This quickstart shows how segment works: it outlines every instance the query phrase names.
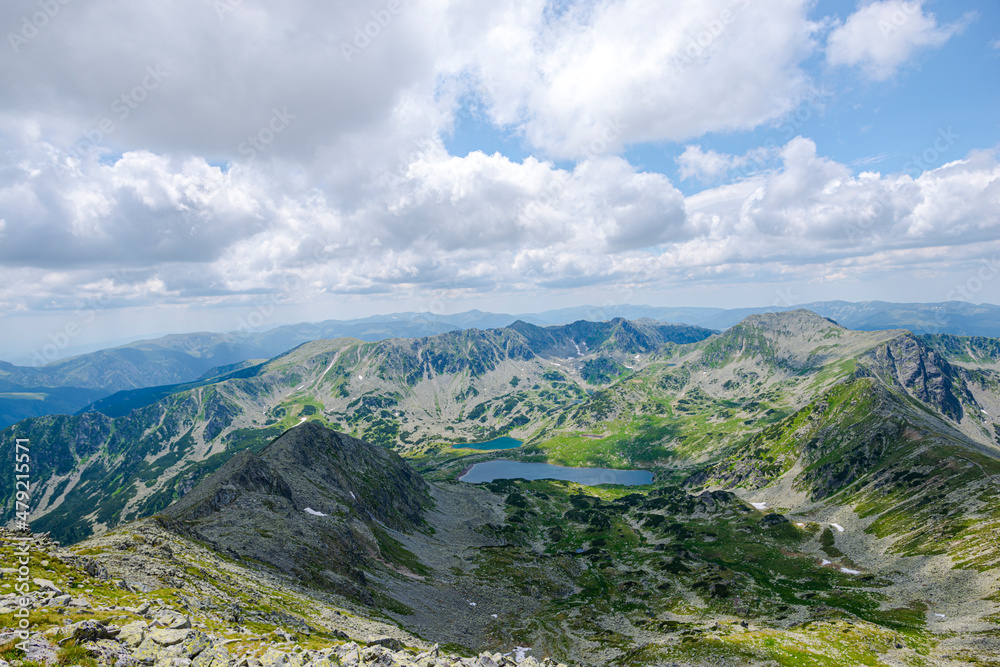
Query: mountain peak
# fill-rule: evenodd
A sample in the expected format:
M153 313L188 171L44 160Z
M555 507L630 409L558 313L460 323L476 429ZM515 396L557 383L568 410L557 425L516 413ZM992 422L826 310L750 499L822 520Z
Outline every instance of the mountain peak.
M162 513L164 523L226 552L259 560L285 571L296 572L322 586L330 586L349 596L367 599L363 573L366 554L380 552L375 536L379 525L408 532L421 525L423 512L430 502L429 485L395 452L334 431L316 422L306 422L283 433L258 453L242 452Z

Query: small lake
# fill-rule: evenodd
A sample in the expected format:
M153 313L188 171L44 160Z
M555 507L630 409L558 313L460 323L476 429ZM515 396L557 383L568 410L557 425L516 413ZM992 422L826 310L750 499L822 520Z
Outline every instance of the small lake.
M524 442L507 436L503 436L489 441L478 443L465 443L453 445L454 449L471 449L483 451L513 449L520 447Z
M653 473L645 470L618 470L598 468L578 468L559 466L543 463L522 462L505 460L495 460L475 464L458 480L469 483L483 483L501 479L525 479L529 480L550 479L571 481L588 486L603 484L612 484L630 486L650 484L653 479Z

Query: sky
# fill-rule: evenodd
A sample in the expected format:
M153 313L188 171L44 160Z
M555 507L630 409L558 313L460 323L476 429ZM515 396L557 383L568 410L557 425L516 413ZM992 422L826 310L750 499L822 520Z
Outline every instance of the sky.
M119 0L4 0L0 13L0 360L62 356L84 346L173 332L217 331L405 311L446 314L471 309L516 313L576 305L783 306L823 299L1000 302L1000 5L993 0L910 1L768 0L283 0L178 0L160 4Z

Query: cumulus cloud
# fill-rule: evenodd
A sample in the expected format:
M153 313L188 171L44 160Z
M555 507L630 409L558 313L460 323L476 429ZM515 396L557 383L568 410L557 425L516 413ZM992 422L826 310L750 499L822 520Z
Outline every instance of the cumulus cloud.
M578 157L592 151L593 143L602 138L613 150L630 143L652 140L682 141L712 131L751 128L789 112L807 91L808 81L798 64L811 52L814 27L805 16L809 3L798 0L751 3L746 0L679 0L667 12L659 5L641 0L602 1L574 4L557 17L538 11L547 5L538 0L530 3L500 3L493 22L471 56L496 123L518 127L532 145L556 157Z
M832 32L828 39L826 53L829 63L835 65L858 66L873 80L882 81L890 78L921 49L941 47L953 36L961 32L973 17L970 13L961 21L947 25L939 25L934 14L924 12L921 0L885 0L864 5Z
M786 117L815 86L801 67L818 49L808 0L677 0L668 11L644 0L586 0L558 4L543 0L413 0L388 13L388 3L240 2L221 14L207 0L182 0L143 7L121 0L68 3L33 32L24 27L38 9L37 0L13 0L0 5L0 21L23 40L0 51L0 314L74 308L99 297L114 307L171 303L210 307L276 296L305 303L318 295L397 295L447 290L479 294L614 284L653 285L797 271L803 265L899 266L931 248L993 243L998 231L997 162L994 152L975 153L934 170L904 174L861 173L821 155L794 123L785 123L784 145L732 155L709 148L705 134L759 128ZM834 30L826 47L830 63L864 67L874 78L888 76L921 49L940 45L960 28L941 25L917 3L894 0L867 4ZM448 154L444 139L470 105L494 128L521 139L530 156L518 161L498 153ZM642 170L620 156L635 143L695 141L676 160L681 178L702 181L710 187L686 199L666 175ZM879 20L893 20L897 8L907 19L883 37Z
M23 271L45 271L46 280L20 296L24 283L13 278L0 292L0 300L24 309L60 304L65 294L111 293L116 302L142 304L160 300L226 299L271 292L306 300L318 294L388 294L402 290L464 289L486 291L632 283L665 286L676 280L715 280L730 276L800 270L805 265L839 266L850 258L891 256L893 264L918 263L928 247L989 247L1000 230L1000 165L994 152L978 152L917 176L868 172L855 175L847 166L819 155L813 141L798 137L779 150L780 168L684 198L664 175L640 171L619 157L595 157L567 169L530 158L518 164L499 154L452 157L439 145L428 148L369 198L345 205L291 179L273 183L246 169L223 170L198 160L176 161L151 153L127 153L114 162L79 165L56 190L47 185L52 170L39 160L0 192L8 238L0 249L8 278Z

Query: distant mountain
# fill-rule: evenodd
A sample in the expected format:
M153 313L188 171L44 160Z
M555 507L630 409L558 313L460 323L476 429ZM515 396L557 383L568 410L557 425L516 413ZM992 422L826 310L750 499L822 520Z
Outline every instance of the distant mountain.
M116 392L187 383L202 378L213 369L256 359L270 359L307 341L345 337L371 342L395 338L418 338L471 328L484 330L509 326L518 321L538 326L567 325L579 320L606 322L618 318L634 321L649 319L664 323L681 323L717 330L729 328L750 315L768 312L785 312L802 307L832 319L850 329L865 331L904 328L916 333L1000 337L1000 307L956 302L921 304L898 304L878 301L855 303L834 301L784 307L734 309L633 306L587 306L516 315L488 313L476 310L446 315L413 312L343 321L337 320L281 326L262 332L249 332L176 334L74 357L40 367L18 367L0 361L0 391L0 429L25 418L47 414L72 413Z

